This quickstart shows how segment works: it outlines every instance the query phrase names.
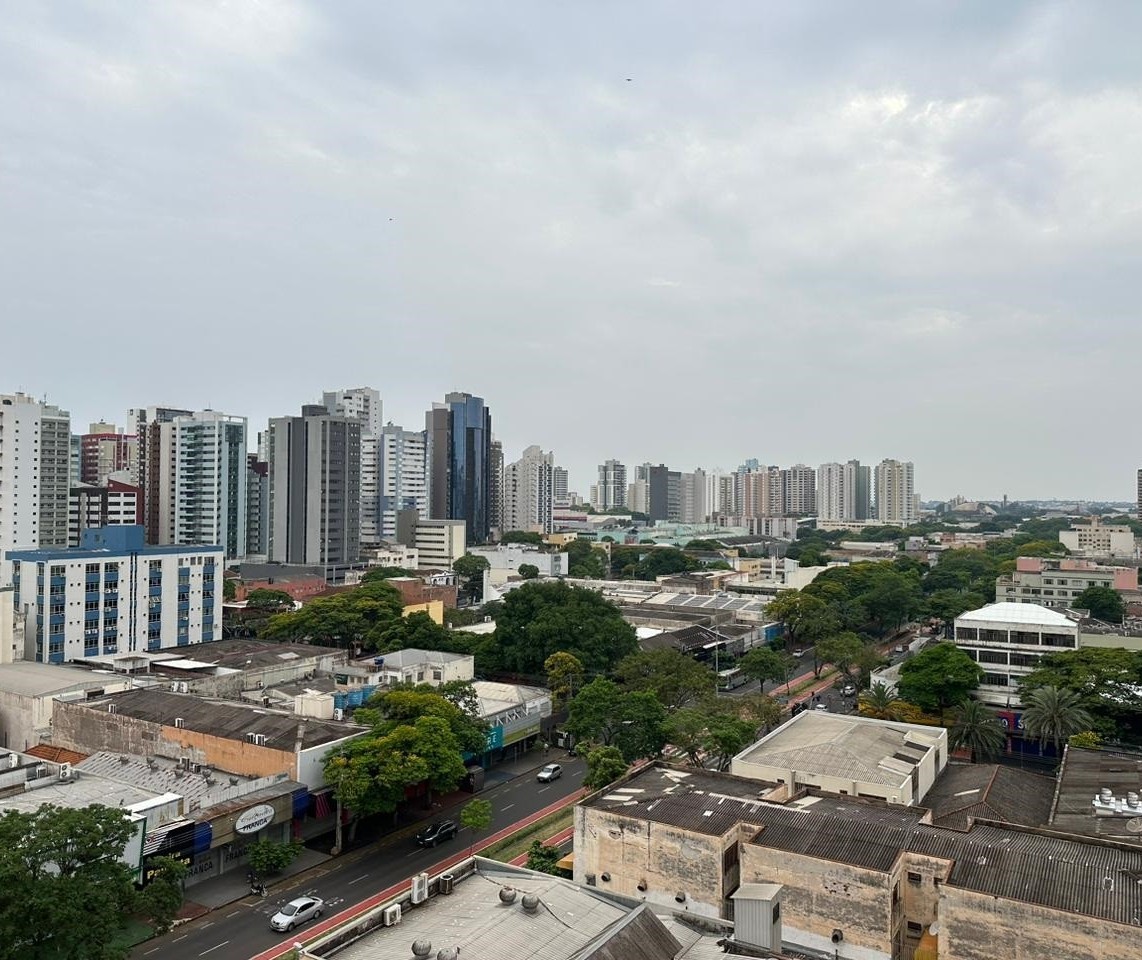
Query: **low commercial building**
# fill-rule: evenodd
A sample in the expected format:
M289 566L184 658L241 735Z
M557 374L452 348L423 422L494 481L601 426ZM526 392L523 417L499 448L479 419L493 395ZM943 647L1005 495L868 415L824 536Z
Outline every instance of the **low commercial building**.
M1015 569L1011 574L997 578L995 602L1015 602L1036 604L1053 609L1077 608L1077 599L1087 588L1098 587L1113 589L1121 593L1136 593L1138 589L1138 570L1134 567L1109 566L1078 558L1062 558L1018 557Z
M349 688L364 686L383 688L401 685L427 684L434 686L456 681L471 681L474 676L474 657L470 655L408 648L403 650L358 659L333 671L334 677L339 685Z
M1067 746L1064 754L1049 822L1053 829L1072 834L1079 834L1142 846L1142 751L1119 748L1088 749Z
M804 790L785 802L775 802L774 784L658 764L636 771L578 804L575 814L575 880L655 905L670 902L694 916L734 917L738 894L755 884L779 886L784 947L812 956L875 960L906 960L923 944L943 960L994 960L998 957L1106 960L1137 955L1142 892L1134 880L1142 870L1142 849L1018 826L972 821L962 830L933 826L929 810Z
M789 795L808 787L844 796L871 797L906 806L919 804L948 762L947 731L943 728L805 710L733 758L730 773L742 777L783 785Z
M116 753L149 755L248 777L286 776L315 791L325 786L322 764L329 751L367 732L367 728L351 724L318 720L231 701L217 701L153 689L136 689L81 703L57 702L54 715L52 743L83 752L107 751Z
M542 577L566 577L569 569L569 555L563 552L545 551L533 546L521 544L503 544L495 546L474 546L469 552L487 559L489 566L485 574L485 583L493 587L500 587L509 580L519 576L519 568L525 564L535 566Z
M1059 531L1059 540L1072 554L1089 557L1133 558L1137 556L1134 533L1130 527L1123 525L1103 524L1099 517L1093 517L1087 522L1074 523L1070 529Z
M478 700L480 715L489 725L486 752L481 760L485 765L517 757L533 747L542 736L551 736L546 729L552 714L552 699L550 690L532 686L484 681L473 681L472 686Z
M438 568L449 569L455 561L464 555L467 549L466 528L465 520L425 519L417 517L414 510L411 517L405 516L410 511L401 511L398 515L398 541L406 543L417 551L421 568Z
M144 528L138 524L85 529L82 546L75 548L8 551L6 557L12 566L16 609L24 614L28 658L56 664L88 656L184 647L210 641L221 634L223 549L218 545L147 546L144 542Z

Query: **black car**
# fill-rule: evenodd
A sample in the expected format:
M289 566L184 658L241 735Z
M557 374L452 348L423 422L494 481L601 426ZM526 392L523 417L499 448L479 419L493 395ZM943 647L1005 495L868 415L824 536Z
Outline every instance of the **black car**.
M415 835L415 839L418 844L425 847L434 847L439 843L454 838L458 833L458 826L453 820L442 820L431 824L420 831Z

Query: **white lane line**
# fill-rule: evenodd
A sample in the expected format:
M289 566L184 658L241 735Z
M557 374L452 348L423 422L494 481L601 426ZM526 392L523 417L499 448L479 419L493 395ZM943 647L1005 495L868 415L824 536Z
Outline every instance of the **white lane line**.
M509 804L502 807L500 811L506 811L510 809L515 806L514 802L513 804Z
M230 918L239 915L241 912L241 910L236 910L231 913L227 915L226 914L226 918Z
M365 874L348 882L348 884L351 885L356 883L367 878L370 874Z
M159 950L160 948L161 947L156 947L147 951L146 950L144 955L149 955Z
M200 953L199 956L204 956L226 945L231 941L227 940L208 949Z
M210 926L214 925L215 921L207 921L200 925L202 929L204 929Z
M172 941L172 943L176 943L187 938L190 934L185 934L181 936Z
M547 786L537 789L537 793L542 793L550 789L550 786Z

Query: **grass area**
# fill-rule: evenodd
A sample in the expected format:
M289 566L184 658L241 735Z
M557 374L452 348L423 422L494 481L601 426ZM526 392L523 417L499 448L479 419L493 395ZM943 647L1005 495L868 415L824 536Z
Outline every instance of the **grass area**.
M792 698L802 691L811 688L822 681L834 676L838 673L833 667L822 671L820 678L810 678L803 683L794 686L788 696Z
M522 831L511 836L482 851L480 855L503 862L508 862L527 851L535 840L543 841L573 825L574 807L569 806L563 810L557 811L538 821Z

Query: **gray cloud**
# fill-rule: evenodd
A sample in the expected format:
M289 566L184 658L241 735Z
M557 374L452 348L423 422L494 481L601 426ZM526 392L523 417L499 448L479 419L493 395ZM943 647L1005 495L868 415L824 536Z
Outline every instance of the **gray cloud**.
M594 464L607 457L729 468L751 455L773 463L893 456L915 459L922 494L1130 497L1137 454L1120 441L1140 340L1134 279L1142 235L1142 87L1136 47L1142 12L1135 4L717 4L324 4L287 2L16 5L0 25L0 304L5 321L7 385L50 395L82 423L143 403L208 404L264 421L335 385L376 385L391 419L417 426L428 403L454 388L486 395L509 457L533 441L554 449L584 493Z

